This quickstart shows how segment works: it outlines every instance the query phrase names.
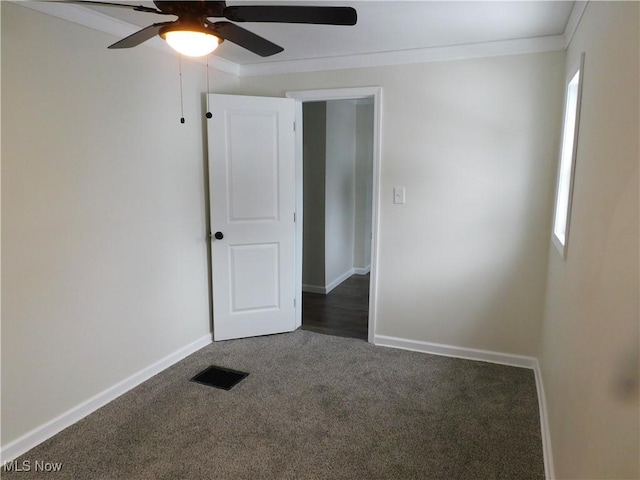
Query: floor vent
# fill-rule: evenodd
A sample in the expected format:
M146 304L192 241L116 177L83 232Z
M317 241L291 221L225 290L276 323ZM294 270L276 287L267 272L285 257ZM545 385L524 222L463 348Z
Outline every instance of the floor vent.
M232 388L247 376L249 375L248 373L237 371L216 366L211 366L194 376L191 381L205 385L221 389L228 390Z

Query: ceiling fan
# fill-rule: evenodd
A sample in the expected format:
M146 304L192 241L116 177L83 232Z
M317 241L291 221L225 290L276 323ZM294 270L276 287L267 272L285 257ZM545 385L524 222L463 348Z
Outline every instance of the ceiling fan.
M355 25L357 21L357 13L352 7L285 5L249 5L227 6L225 1L174 1L164 0L154 1L156 8L140 5L133 5L98 1L72 0L68 3L127 8L135 11L177 16L176 20L167 22L155 23L109 46L109 49L132 48L159 34L173 48L180 53L191 56L202 56L210 53L224 40L228 40L264 58L284 51L282 47L232 22L256 22L337 25ZM210 21L209 18L224 18L231 21Z

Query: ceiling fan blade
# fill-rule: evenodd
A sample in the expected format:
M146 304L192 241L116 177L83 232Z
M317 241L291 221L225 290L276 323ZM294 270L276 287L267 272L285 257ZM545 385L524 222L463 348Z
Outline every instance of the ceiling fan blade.
M129 48L134 47L150 39L156 35L158 35L162 27L172 24L176 22L161 22L149 26L109 46L109 49Z
M208 17L220 17L224 16L223 12L226 7L225 1L209 0L203 0L201 9L203 16Z
M230 22L219 22L213 23L206 21L213 33L254 53L263 57L271 56L284 50L283 48L273 43L266 39Z
M179 16L198 17L222 17L224 9L226 6L225 2L220 0L191 0L187 1L173 0L154 0L153 2L157 8L166 14L170 14Z
M79 4L114 7L125 8L132 10L163 15L167 15L168 13L163 12L154 8L141 5L134 5L115 3L99 1L81 0L66 0L61 3L68 3Z
M334 25L355 25L357 21L357 15L356 10L350 7L293 6L229 6L224 9L224 16L231 21L240 22L266 22L289 23L319 24Z

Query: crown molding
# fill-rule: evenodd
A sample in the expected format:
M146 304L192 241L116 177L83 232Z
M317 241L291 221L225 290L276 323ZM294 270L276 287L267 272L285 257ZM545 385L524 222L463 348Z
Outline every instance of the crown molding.
M565 49L568 47L579 25L588 3L589 3L589 0L584 1L577 1L575 2L566 27L563 35L565 40Z
M104 14L77 4L54 2L22 1L12 1L12 3L52 16L121 38L126 37L138 31L140 27ZM219 70L239 77L239 65L219 57L212 56L209 60L209 66ZM157 37L144 42L140 47L151 47L174 56L177 54L161 39ZM194 58L182 57L187 60L204 64L204 60L200 58Z
M565 50L565 37L561 35L501 41L428 48L344 56L251 64L240 65L240 77L283 74L358 68L389 66L418 63L466 59Z
M359 68L391 66L407 64L466 59L566 50L573 37L588 3L588 0L575 2L564 32L559 35L501 41L386 52L284 61L272 61L240 65L215 55L210 57L209 62L210 67L238 77L284 74ZM16 4L59 18L122 38L136 32L140 27L76 4L54 2L14 1ZM144 43L143 46L159 49L167 53L175 54L162 39L154 38ZM188 59L201 63L205 62L201 59Z

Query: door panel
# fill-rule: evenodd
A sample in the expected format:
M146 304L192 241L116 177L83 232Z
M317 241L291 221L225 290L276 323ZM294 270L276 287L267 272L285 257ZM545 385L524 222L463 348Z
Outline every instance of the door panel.
M230 268L232 291L231 313L254 310L261 310L278 309L280 305L279 296L280 274L279 269L280 259L278 243L251 245L239 245L230 247Z
M229 221L268 220L278 220L278 167L279 159L277 128L278 117L275 113L261 114L245 112L227 112L226 122L229 134L228 139L229 197L230 206Z
M294 101L287 99L220 95L210 95L213 116L208 122L211 227L213 232L222 232L223 239L212 238L212 259L214 314L214 340L220 340L291 331L295 329L295 234L294 211L295 207L294 116Z

